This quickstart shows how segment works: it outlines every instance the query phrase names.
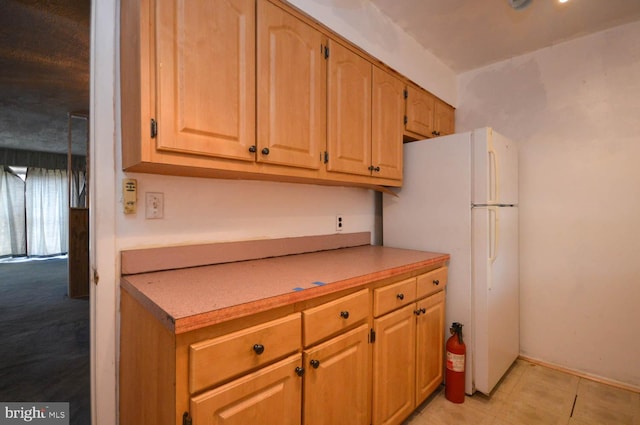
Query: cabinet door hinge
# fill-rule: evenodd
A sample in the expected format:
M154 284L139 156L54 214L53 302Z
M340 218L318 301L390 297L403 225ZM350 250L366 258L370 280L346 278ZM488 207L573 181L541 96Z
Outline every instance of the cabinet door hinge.
M405 99L409 98L408 97L408 90L406 89L404 89L403 94Z
M374 343L376 338L376 334L374 330L375 329L370 329L369 342L370 343Z
M183 417L182 425L192 425L192 419L189 414L188 412L184 412Z
M151 138L155 138L157 135L157 124L156 120L152 118L151 121L150 129L151 131Z

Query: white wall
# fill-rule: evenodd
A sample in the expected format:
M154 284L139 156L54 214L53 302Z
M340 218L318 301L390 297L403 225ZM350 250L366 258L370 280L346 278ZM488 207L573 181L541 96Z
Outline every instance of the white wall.
M640 44L640 21L568 42L460 75L458 91L457 131L488 125L520 143L521 354L632 386L640 386L640 249Z
M118 249L126 249L143 247L288 237L336 233L336 213L343 215L344 233L367 231L375 234L375 208L373 191L362 189L255 181L225 180L162 176L128 173L126 177L138 179L139 211L134 215L127 215L117 212L118 235ZM164 219L145 219L144 192L164 192Z
M122 211L121 181L125 174L121 172L119 117L118 48L118 0L92 0L91 123L92 198L91 203L91 264L100 276L99 284L92 287L92 385L94 396L94 424L107 425L117 423L116 388L118 325L119 252L123 249L182 244L335 233L335 213L341 213L345 220L345 232L373 231L378 228L377 194L363 189L246 181L231 181L131 174L125 176L138 179L140 202L146 192L163 192L165 199L165 218L161 220L145 220L143 205L135 216L125 216ZM454 74L389 22L374 8L367 8L366 20L371 24L362 24L362 15L336 6L327 6L316 0L304 3L309 13L343 35L354 35L362 42L361 46L395 69L401 72L450 103L455 103L456 80Z

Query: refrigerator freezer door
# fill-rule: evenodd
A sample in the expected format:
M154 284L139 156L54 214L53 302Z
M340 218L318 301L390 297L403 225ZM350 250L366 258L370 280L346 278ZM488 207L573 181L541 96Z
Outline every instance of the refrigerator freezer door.
M518 203L518 158L517 147L515 143L490 128L482 128L472 131L473 180L472 191L472 204L477 205L514 205Z
M519 354L519 295L518 254L518 207L499 207L489 206L487 207L473 207L472 213L473 279L472 285L474 328L473 326L474 354L473 374L475 390L488 395Z

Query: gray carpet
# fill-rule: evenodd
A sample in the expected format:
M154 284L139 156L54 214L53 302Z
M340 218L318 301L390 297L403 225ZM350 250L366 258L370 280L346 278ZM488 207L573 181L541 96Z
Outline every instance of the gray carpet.
M50 259L15 263L0 263L0 402L70 402L70 424L75 425L90 425L89 307L89 299L70 299L67 295L67 259Z

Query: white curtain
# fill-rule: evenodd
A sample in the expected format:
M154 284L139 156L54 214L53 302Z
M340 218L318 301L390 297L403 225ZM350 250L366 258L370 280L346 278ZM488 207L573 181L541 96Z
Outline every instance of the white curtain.
M49 170L38 168L28 168L26 183L27 238L28 256L45 256L66 253L68 249L68 209L67 174L65 170Z
M5 171L3 167L0 167L0 258L6 256L26 256L25 221L25 184L22 179L9 171Z
M73 171L71 175L71 201L70 206L73 208L87 208L88 206L86 200L86 179L85 172L81 171Z

